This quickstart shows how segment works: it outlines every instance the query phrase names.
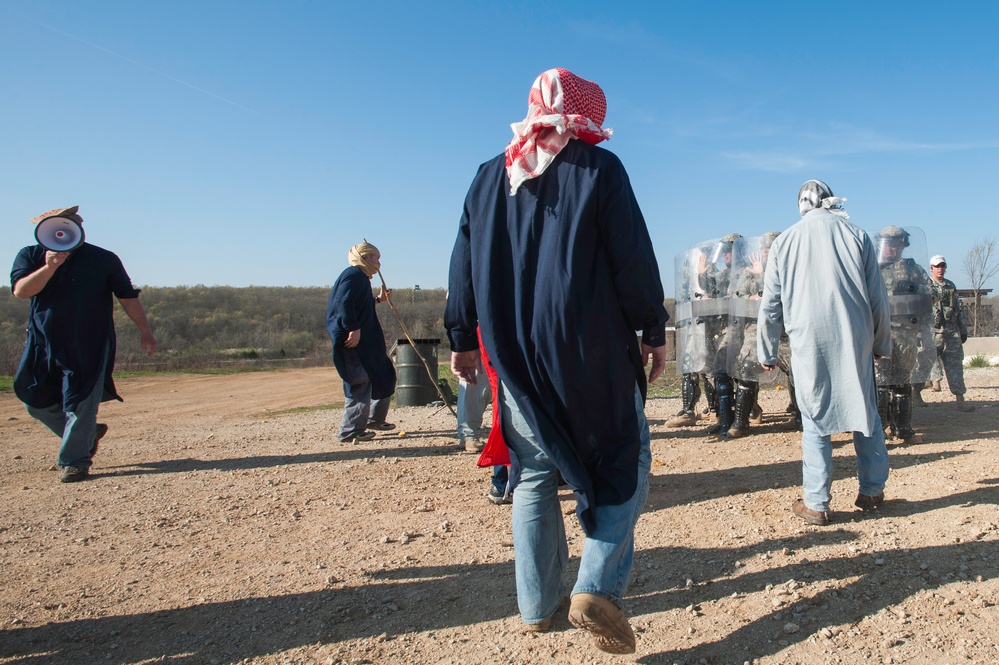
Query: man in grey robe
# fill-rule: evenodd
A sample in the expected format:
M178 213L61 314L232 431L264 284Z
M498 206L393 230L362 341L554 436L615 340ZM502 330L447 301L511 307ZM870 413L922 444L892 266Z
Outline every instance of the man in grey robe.
M808 522L819 525L828 524L832 477L832 452L830 434L852 430L858 462L859 494L854 504L866 512L880 506L889 469L887 450L877 409L874 358L891 355L890 314L886 289L878 266L876 249L867 233L850 223L842 205L845 199L834 197L829 186L819 180L809 180L799 190L799 210L803 218L774 240L765 274L764 288L758 320L758 356L764 368L772 371L777 365L779 339L782 329L786 330L791 347L791 364L803 426L803 498L795 501L791 511Z

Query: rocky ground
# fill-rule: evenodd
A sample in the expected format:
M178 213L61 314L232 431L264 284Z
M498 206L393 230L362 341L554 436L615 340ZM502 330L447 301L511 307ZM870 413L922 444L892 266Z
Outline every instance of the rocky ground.
M786 427L784 391L763 391L766 420L748 438L710 444L700 427L669 431L661 424L679 408L676 397L649 400L654 456L650 500L637 529L636 565L626 607L638 635L638 654L624 658L602 654L560 614L548 635L523 634L516 608L509 507L487 503L488 473L456 447L450 412L415 406L391 412L401 431L355 446L337 442L339 382L331 368L221 376L169 375L119 381L126 403L105 404L100 418L110 426L88 482L59 484L54 437L28 418L11 394L0 394L0 663L415 663L802 663L994 663L999 661L999 485L999 369L968 370L972 414L958 413L948 393L923 393L931 404L915 413L921 443L891 447L892 473L883 510L869 517L853 510L855 463L846 435L835 436L834 524L812 527L789 513L800 484L799 434ZM574 566L582 545L581 533L571 514L566 520ZM561 496L566 513L572 513L574 500L568 491Z

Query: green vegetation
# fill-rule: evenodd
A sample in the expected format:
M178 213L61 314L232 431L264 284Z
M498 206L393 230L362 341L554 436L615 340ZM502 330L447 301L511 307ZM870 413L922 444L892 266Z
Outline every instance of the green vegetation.
M325 328L325 316L329 287L199 287L144 287L140 296L158 342L158 351L152 358L142 353L134 326L120 307L115 307L115 320L118 337L116 371L240 371L327 365L331 363L331 344ZM443 320L445 290L394 289L392 303L413 339L444 339ZM7 287L0 290L0 374L14 374L23 348L29 302L15 298ZM389 347L404 336L395 313L387 305L378 305L378 314Z
M989 358L983 355L975 355L969 359L968 366L970 368L981 368L990 367L990 362Z

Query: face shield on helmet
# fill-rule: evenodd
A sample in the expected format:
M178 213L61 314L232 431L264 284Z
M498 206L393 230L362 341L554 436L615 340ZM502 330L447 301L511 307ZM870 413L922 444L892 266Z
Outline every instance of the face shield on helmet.
M877 237L878 259L880 264L887 264L895 262L902 258L905 248L909 246L909 233L900 227L896 226L889 226L882 230Z

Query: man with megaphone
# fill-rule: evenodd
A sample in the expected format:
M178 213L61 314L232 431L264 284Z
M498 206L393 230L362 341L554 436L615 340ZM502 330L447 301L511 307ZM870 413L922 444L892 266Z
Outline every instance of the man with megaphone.
M48 211L31 220L35 225L38 244L20 249L11 272L11 289L16 297L31 300L25 349L14 379L14 391L31 416L46 426L62 439L57 464L62 469L61 482L74 482L86 479L100 439L107 431L107 426L96 422L99 403L113 399L121 401L112 378L116 346L113 318L113 296L118 299L126 313L139 329L142 349L151 355L156 350L156 342L135 288L118 257L108 250L86 243L77 206Z

